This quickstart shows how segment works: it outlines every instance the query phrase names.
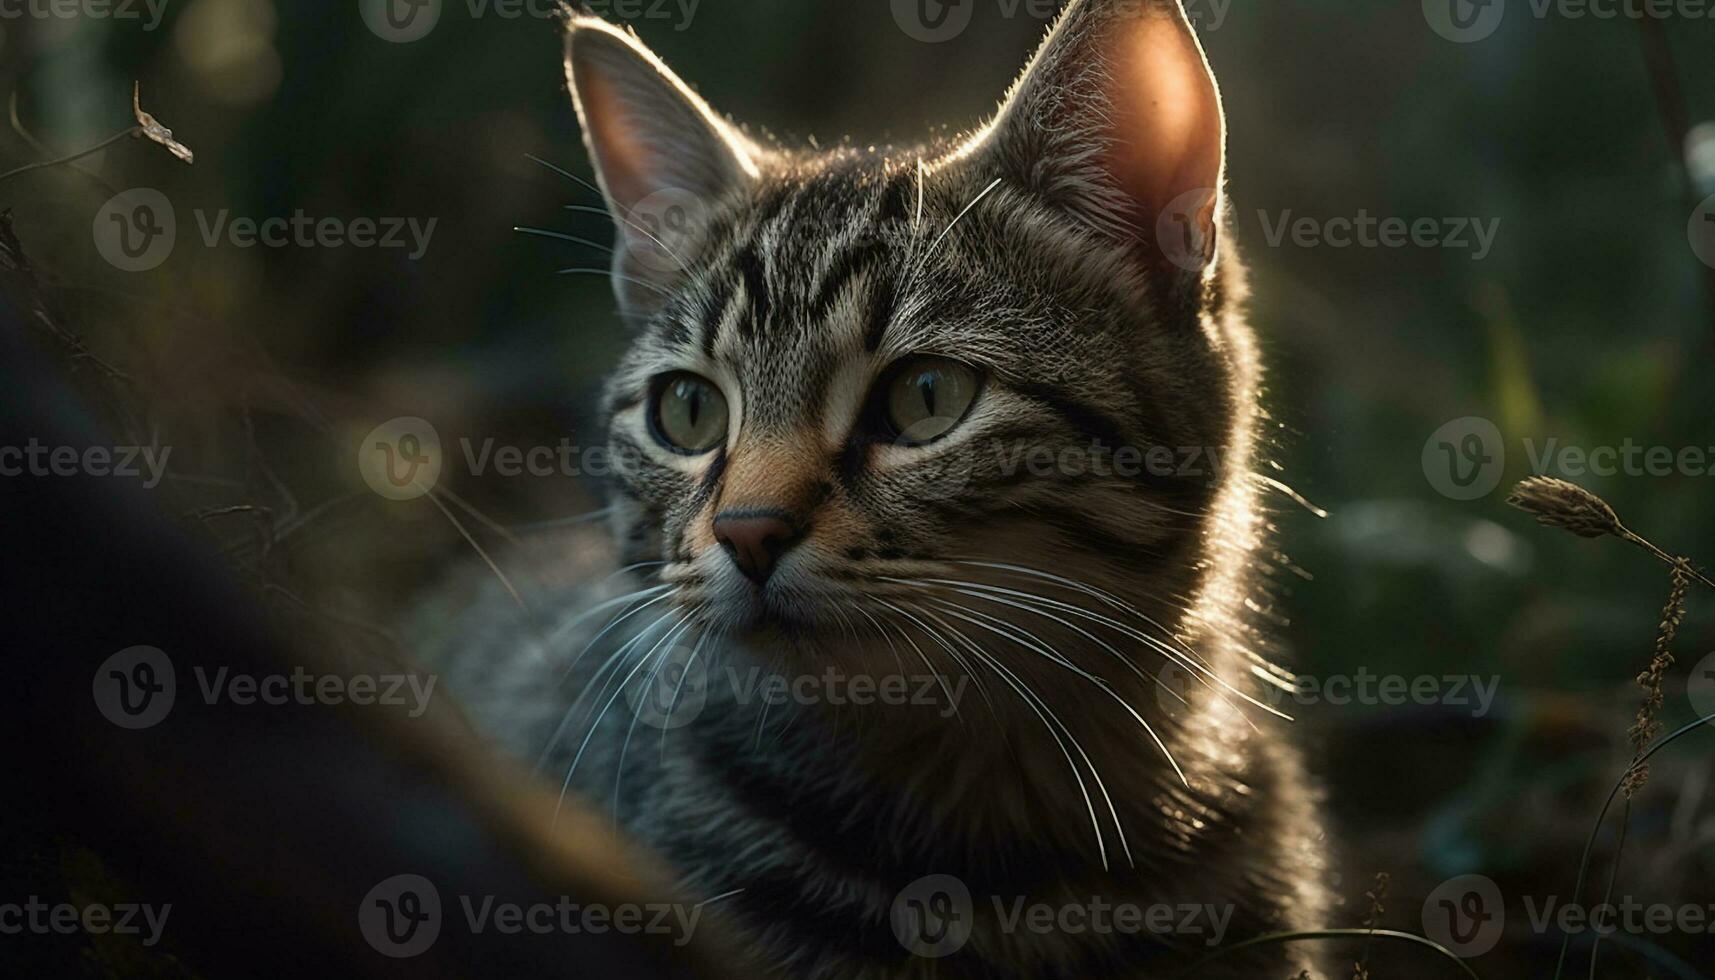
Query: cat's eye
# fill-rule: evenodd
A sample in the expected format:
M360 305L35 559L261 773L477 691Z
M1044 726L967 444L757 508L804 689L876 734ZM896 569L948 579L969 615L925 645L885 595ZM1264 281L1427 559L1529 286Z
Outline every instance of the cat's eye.
M897 441L910 445L921 445L943 437L963 420L978 392L980 377L973 368L955 361L938 357L917 357L907 361L893 372L885 388L883 406L888 430Z
M675 452L690 455L702 454L715 448L725 441L728 423L728 408L725 398L713 383L694 374L676 373L665 377L658 383L652 415L652 426L656 439Z

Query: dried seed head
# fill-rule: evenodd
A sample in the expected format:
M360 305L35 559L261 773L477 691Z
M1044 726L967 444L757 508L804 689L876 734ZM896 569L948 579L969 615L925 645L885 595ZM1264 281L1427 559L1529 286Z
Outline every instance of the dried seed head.
M1621 537L1629 536L1613 508L1595 494L1567 481L1545 477L1531 477L1519 483L1508 498L1507 503L1531 514L1544 526L1561 528L1586 538L1596 538L1611 535Z

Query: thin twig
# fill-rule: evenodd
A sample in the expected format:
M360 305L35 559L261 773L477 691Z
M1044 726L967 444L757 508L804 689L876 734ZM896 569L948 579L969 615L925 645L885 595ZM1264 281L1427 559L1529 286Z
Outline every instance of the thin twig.
M100 151L124 139L142 135L143 131L142 126L133 126L114 135L106 140L87 149L56 159L29 164L0 174L0 182L31 171L70 163Z

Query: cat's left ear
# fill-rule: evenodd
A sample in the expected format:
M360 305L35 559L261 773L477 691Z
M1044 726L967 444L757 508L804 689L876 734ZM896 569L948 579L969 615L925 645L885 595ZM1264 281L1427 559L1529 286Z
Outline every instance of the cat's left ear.
M757 179L760 150L717 113L634 36L594 16L571 17L565 45L567 79L592 161L619 232L614 264L615 288L623 308L644 313L658 307L664 294L678 284L701 244L697 225L720 200Z
M1117 240L1146 246L1146 255L1198 272L1213 259L1220 216L1225 150L1225 124L1217 83L1179 0L1072 0L988 127L976 134L960 155Z

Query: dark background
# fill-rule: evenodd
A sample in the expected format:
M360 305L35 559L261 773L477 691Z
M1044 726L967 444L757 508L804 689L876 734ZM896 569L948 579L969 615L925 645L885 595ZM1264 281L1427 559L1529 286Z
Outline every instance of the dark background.
M1361 921L1371 874L1395 876L1384 924L1418 932L1423 897L1450 875L1483 872L1517 895L1566 897L1596 807L1630 755L1624 741L1667 588L1667 569L1636 548L1539 529L1503 503L1508 485L1533 471L1525 445L1715 447L1710 378L1715 291L1687 236L1694 208L1715 189L1715 20L1538 16L1517 0L1492 38L1461 45L1436 34L1416 0L1234 0L1217 26L1200 0L1204 40L1226 96L1235 232L1254 272L1254 321L1269 363L1275 473L1330 516L1276 497L1280 547L1302 571L1281 592L1283 660L1306 673L1498 676L1500 700L1483 718L1462 706L1317 705L1297 710L1331 790L1346 927ZM595 487L569 479L448 477L467 509L385 501L365 490L353 462L359 437L386 418L429 418L449 445L463 436L522 445L587 440L593 390L625 342L606 281L561 269L605 267L601 251L513 232L520 225L609 241L608 221L563 205L600 206L594 194L529 158L589 176L562 78L559 32L550 18L479 15L454 0L424 40L392 44L367 29L354 1L168 0L163 22L0 19L0 78L24 129L56 156L93 145L129 125L133 79L147 108L198 154L189 168L144 141L125 141L78 163L0 180L0 200L66 322L130 380L116 384L86 362L70 364L120 430L173 445L174 476L156 492L165 511L206 530L289 620L348 639L386 626L402 600L469 544L451 519L489 548L596 508ZM703 0L687 27L678 7L632 22L638 33L721 110L782 141L910 142L937 127L966 128L990 110L1046 25L998 0L977 0L972 28L945 44L915 41L880 0ZM1709 903L1715 844L1708 742L1694 735L1667 752L1637 805L1617 892L1650 901ZM1715 475L1582 475L1552 470L1604 495L1635 530L1672 552L1715 562ZM205 215L436 218L432 244L418 262L399 249L206 246L196 224ZM1494 249L1271 246L1264 226L1283 217L1355 217L1361 208L1376 217L1499 220ZM159 269L124 273L100 257L91 226L108 197L135 186L163 191L178 215L178 244ZM1492 420L1504 437L1505 477L1490 495L1459 502L1437 492L1422 463L1426 443L1443 424L1472 415ZM1671 729L1696 717L1682 678L1715 647L1709 592L1693 592L1661 718ZM1710 971L1710 937L1651 936L1664 951L1605 949L1602 976L1691 976L1668 955ZM1556 938L1522 934L1472 965L1491 976L1543 976ZM0 170L45 157L14 127L0 132ZM1376 976L1431 976L1421 957L1377 951ZM32 850L0 882L54 879ZM242 501L269 510L208 518L206 511Z

